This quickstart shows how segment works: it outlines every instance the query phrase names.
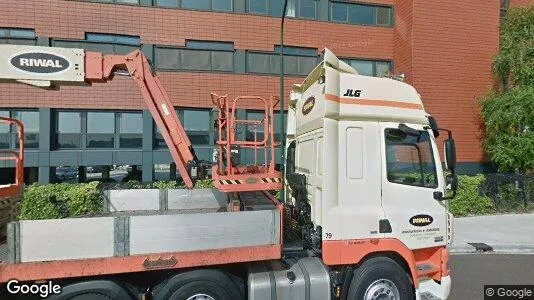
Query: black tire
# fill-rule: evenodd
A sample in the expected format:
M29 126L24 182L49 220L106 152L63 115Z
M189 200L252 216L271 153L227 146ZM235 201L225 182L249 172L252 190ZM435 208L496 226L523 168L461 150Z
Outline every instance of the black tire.
M57 295L53 295L46 299L55 300L126 300L133 300L132 295L116 282L104 280L93 280L91 281L81 282L68 285L62 288L61 294Z
M235 280L242 281L237 278L229 278L233 275L229 275L217 270L197 270L179 274L174 276L155 287L152 294L154 300L186 300L196 295L205 295L211 297L205 299L226 300L237 300L244 299L243 285L234 283Z
M376 281L383 280L388 284L392 284L398 290L399 299L394 300L411 300L415 299L414 290L409 276L402 267L393 260L386 257L375 257L366 261L354 271L353 277L349 289L347 296L347 300L366 300L366 292L374 282L376 287Z

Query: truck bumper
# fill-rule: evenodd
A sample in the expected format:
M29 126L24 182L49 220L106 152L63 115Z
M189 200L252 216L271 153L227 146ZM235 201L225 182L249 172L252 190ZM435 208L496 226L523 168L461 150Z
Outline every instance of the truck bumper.
M431 279L419 282L419 287L416 291L416 300L435 299L440 299L444 300L448 298L450 293L451 285L451 279L450 275L441 277L441 282L439 283Z

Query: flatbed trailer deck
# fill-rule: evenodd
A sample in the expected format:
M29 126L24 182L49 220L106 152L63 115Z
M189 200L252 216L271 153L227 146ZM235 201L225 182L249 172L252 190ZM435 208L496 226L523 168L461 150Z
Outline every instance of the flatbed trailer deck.
M238 194L243 207L242 211L232 211L231 205L227 205L233 196L213 189L193 190L112 190L107 192L104 204L106 213L99 216L53 220L32 220L9 223L7 241L0 266L0 283L15 278L21 281L29 281L149 271L157 269L172 269L280 259L282 243L282 205L268 192L251 192Z

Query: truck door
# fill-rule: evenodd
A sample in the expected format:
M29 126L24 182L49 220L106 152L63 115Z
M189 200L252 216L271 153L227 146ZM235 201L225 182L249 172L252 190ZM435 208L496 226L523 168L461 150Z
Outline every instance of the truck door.
M441 166L433 135L429 130L425 130L422 125L412 124L405 124L408 128L400 126L396 123L384 123L380 124L382 167L382 205L384 212L383 230L386 238L395 238L403 242L408 248L413 249L440 246L446 244L446 209L439 201L434 199L433 194L436 191L444 192L444 185ZM391 228L387 227L388 222Z

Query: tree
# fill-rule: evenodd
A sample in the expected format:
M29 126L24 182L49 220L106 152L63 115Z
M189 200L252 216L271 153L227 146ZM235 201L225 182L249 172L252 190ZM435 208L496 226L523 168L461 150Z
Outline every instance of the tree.
M534 168L534 6L510 9L501 24L500 33L500 52L494 57L493 71L500 82L499 86L481 101L481 116L484 124L483 147L501 172L525 172Z

